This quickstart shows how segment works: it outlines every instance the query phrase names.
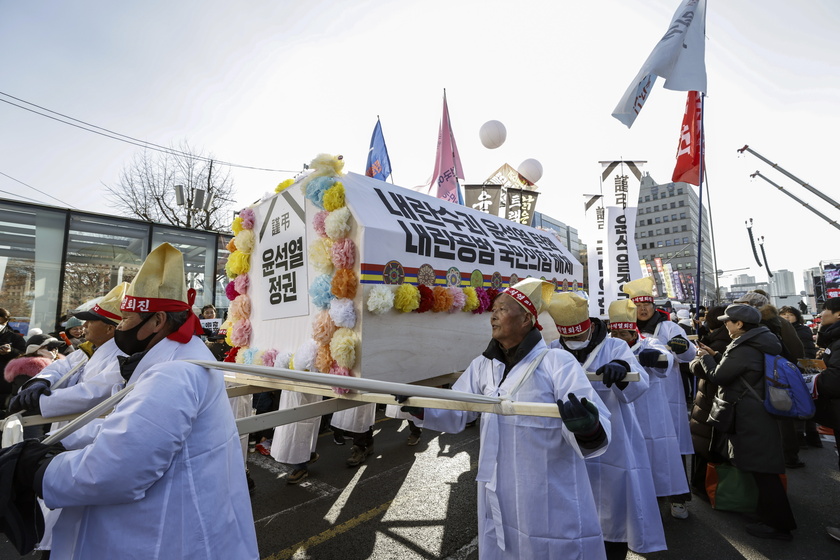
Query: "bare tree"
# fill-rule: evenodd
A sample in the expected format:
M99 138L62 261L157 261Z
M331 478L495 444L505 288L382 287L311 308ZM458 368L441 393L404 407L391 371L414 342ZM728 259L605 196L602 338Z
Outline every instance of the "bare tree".
M227 228L232 214L234 189L229 169L213 161L211 157L194 152L187 142L182 142L179 147L165 153L146 150L136 156L133 161L124 168L116 185L108 188L110 205L125 215L159 223L168 223L176 226L219 231Z

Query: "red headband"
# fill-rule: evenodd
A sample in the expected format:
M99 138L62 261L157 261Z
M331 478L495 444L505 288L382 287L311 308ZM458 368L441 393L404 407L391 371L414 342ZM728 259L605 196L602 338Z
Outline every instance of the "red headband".
M637 326L635 322L609 322L609 330L631 330L638 331Z
M526 294L514 288L510 287L504 290L504 292L511 296L535 317L535 326L538 330L542 330L542 326L538 323L538 313L535 306Z
M119 322L123 319L120 315L110 312L100 307L97 303L90 311L96 314L115 321Z
M555 325L560 335L565 336L572 336L580 334L588 330L591 326L591 322L588 317L586 320L578 324L569 326Z
M191 288L187 291L188 302L162 298L146 298L127 295L123 298L120 307L121 311L141 313L190 311L189 317L181 327L166 337L181 343L187 343L194 334L200 336L204 331L197 316L191 312L196 295L196 291Z
M654 299L653 296L641 295L643 296L639 296L633 297L630 299L635 303L654 303Z

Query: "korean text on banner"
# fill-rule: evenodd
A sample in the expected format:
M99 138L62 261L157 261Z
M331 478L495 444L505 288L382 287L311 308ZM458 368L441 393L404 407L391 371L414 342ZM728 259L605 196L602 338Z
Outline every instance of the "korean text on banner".
M588 251L588 267L587 274L589 290L589 315L593 317L601 317L607 315L607 310L604 299L604 279L603 275L604 257L604 246L606 241L605 222L605 209L603 205L603 196L591 196L585 206L585 222L588 233L587 239Z
M684 182L699 186L702 154L702 99L699 93L691 90L687 95L685 113L681 128L675 168L672 177L672 182Z
M632 167L628 165L608 166L604 173L610 172L606 177L612 177L613 186L604 197L606 207L607 241L605 246L603 271L604 279L604 300L607 307L613 301L627 297L622 288L625 283L640 278L642 274L635 242L635 228L641 175L638 169L638 165L634 163ZM629 166L634 175L632 179L624 172ZM604 181L605 186L609 182Z
M259 295L255 300L265 305L264 319L277 319L309 315L307 259L307 243L304 194L301 189L286 189L266 203L255 207L260 225L254 257L258 257L258 262L253 263L251 277Z
M443 108L443 113L440 126L435 166L430 192L433 196L454 203L463 204L458 182L458 178L465 179L456 143L452 133L446 97L444 93Z
M705 16L706 0L683 0L674 15L666 33L658 42L611 115L630 128L650 94L657 77L662 77L666 80L663 87L669 90L706 92L707 85L705 63Z

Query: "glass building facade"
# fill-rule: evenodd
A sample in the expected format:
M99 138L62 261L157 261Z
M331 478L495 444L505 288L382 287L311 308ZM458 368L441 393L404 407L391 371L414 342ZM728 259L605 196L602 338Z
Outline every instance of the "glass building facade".
M226 247L232 236L214 232L181 228L131 219L0 199L0 307L7 308L23 335L34 326L46 332L53 332L71 311L87 301L104 295L119 282L132 280L149 252L164 242L172 244L184 254L187 284L197 291L195 306L214 304L223 318L228 302L223 293L227 280L223 269L229 253Z

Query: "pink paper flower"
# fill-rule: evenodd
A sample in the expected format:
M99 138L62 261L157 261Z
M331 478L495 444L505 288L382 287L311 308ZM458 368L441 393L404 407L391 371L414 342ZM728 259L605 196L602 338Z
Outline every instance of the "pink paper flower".
M234 281L235 286L235 290L241 294L247 294L250 284L249 275L243 274L236 277Z
M240 211L240 216L242 219L242 228L248 230L253 229L254 224L255 220L255 214L253 208L246 208Z
M269 349L264 352L262 357L263 365L271 367L275 366L275 360L278 354L278 350L274 349Z
M352 268L355 262L355 244L351 238L342 238L335 241L331 248L331 256L334 266L338 269L347 269Z
M232 331L231 339L234 344L232 346L249 346L252 333L252 329L250 321L246 319L235 322Z
M317 234L321 237L327 237L325 226L325 222L329 212L322 210L315 214L313 221L313 226Z

